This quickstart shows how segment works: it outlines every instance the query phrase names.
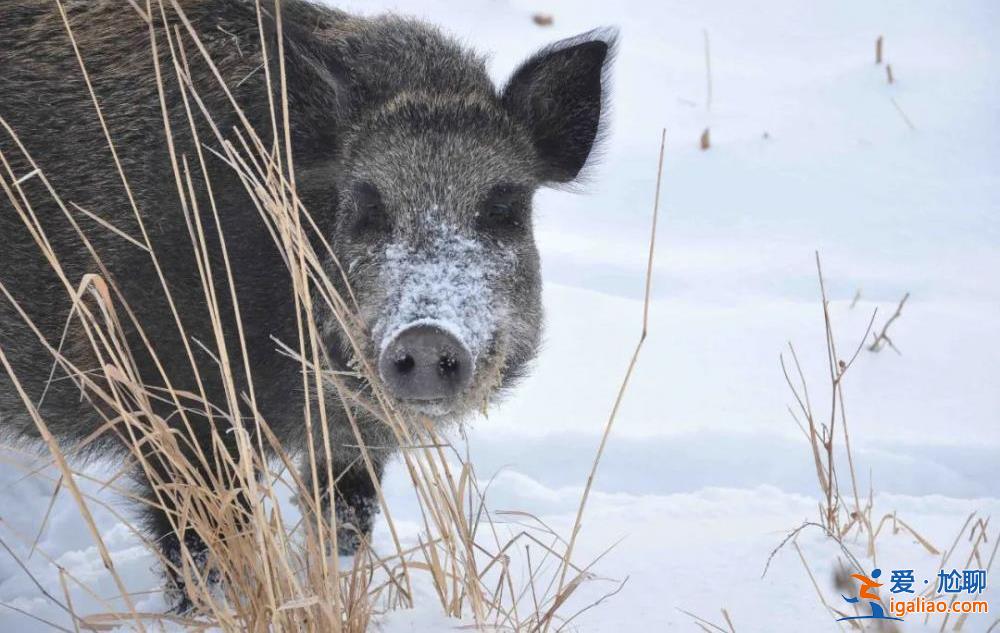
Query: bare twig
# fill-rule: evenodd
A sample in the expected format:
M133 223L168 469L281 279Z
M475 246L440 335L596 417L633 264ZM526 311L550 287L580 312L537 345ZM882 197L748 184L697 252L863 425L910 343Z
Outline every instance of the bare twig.
M903 110L894 97L890 97L890 101L891 101L894 107L899 114L907 125L912 131L916 131L917 128Z
M873 352L877 352L881 350L884 345L887 345L899 354L901 354L887 334L888 329L894 321L900 317L902 309L910 295L908 291L900 301L893 315L885 323L880 333L876 336L873 335L873 340L868 349Z
M860 288L858 288L853 298L849 307L852 311L860 299L862 292Z

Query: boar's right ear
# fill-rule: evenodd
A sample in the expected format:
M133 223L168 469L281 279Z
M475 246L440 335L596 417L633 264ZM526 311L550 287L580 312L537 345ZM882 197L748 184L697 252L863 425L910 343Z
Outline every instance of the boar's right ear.
M607 74L614 51L617 34L616 29L599 29L552 44L536 54L518 68L502 91L502 103L508 112L528 128L542 164L541 178L548 182L566 183L575 179L588 160L599 134L603 114L606 109Z

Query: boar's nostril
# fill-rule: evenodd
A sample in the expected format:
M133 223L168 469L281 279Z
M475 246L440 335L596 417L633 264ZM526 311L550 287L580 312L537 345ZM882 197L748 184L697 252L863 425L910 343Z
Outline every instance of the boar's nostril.
M464 343L451 333L435 325L423 323L408 327L397 333L384 348L379 359L380 374L388 390L395 396L404 400L435 400L457 396L471 382L473 365L471 355Z
M413 370L415 362L412 356L408 354L404 354L395 360L395 367L397 372L401 374L406 374Z
M453 356L449 354L440 356L438 363L439 372L444 376L453 375L457 373L460 369L460 362Z

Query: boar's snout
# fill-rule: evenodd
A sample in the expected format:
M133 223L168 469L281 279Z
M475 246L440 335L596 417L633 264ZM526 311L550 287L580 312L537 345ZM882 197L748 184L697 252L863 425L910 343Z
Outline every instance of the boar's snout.
M397 333L384 348L379 359L379 372L390 393L403 400L420 401L433 401L455 397L469 385L473 372L472 356L466 346L457 337L441 328L428 324L416 324L408 327Z

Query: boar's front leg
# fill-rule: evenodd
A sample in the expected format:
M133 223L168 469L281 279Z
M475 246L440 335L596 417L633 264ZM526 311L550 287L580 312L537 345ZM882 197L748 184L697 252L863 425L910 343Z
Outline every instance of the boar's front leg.
M177 521L178 509L173 506L173 498L166 494L158 494L144 473L136 476L141 496L147 501L141 511L142 522L167 564L163 566L166 583L165 588L167 602L172 612L183 614L189 613L194 606L188 590L198 591L195 587L188 588L183 569L192 563L196 569L188 569L189 574L202 574L202 579L208 586L218 582L218 572L208 567L209 549L193 527L181 527L179 534L172 524ZM157 471L158 485L168 484L175 479L167 466L161 466Z
M141 519L147 531L163 557L169 564L164 565L167 601L174 613L188 613L193 609L192 594L197 595L220 581L220 574L212 560L212 552L199 532L224 537L227 533L242 531L250 510L250 502L246 489L237 490L233 500L236 505L231 512L202 512L198 514L199 530L190 523L195 519L193 511L179 493L170 491L174 484L192 485L193 481L190 469L179 473L170 459L159 453L147 451L145 461L150 471L140 470L133 474L141 496L146 502L141 508ZM210 486L219 479L218 473L209 472L206 468L214 468L209 464L202 464L197 455L211 455L209 434L196 437L197 449L191 447L183 448L185 462L197 473L202 485ZM235 455L235 446L226 444L224 449ZM188 580L203 586L188 586ZM207 428L207 424L195 427L202 429ZM225 491L211 491L221 495Z
M334 508L337 530L338 555L349 556L355 553L363 540L369 543L374 520L380 510L380 506L375 485L359 451L355 449L355 459L345 461L347 467L337 462L332 470L334 479L333 486L328 485L326 463L317 462L317 473L322 511L325 518L329 517L331 487L334 498ZM376 476L380 482L383 473L385 457L378 451L370 450L370 455ZM308 458L302 468L301 476L312 494L313 478ZM309 504L299 504L305 509Z

